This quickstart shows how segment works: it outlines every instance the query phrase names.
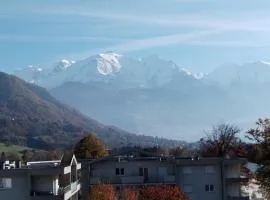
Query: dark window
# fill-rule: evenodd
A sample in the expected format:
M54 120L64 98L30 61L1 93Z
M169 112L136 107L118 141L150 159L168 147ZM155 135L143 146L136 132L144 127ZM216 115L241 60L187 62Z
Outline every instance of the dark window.
M205 191L209 192L213 192L214 190L214 185L210 184L206 184L208 185L205 185Z
M124 175L124 168L116 168L116 175Z
M120 172L119 168L116 168L116 175L119 175L120 173Z
M143 168L139 168L139 176L143 176L144 175L143 170Z
M214 191L214 185L210 185L210 191Z
M205 191L209 191L209 185L205 185Z

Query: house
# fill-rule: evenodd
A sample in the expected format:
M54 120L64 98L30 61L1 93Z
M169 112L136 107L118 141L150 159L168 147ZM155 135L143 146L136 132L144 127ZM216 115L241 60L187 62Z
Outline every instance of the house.
M164 157L144 157L122 156L113 156L95 160L86 160L82 161L82 173L87 175L83 176L82 183L82 189L83 195L86 195L92 186L99 183L109 183L114 185L119 188L127 186L132 186L155 185L159 184L174 185L178 186L186 192L192 200L200 200L204 199L211 200L248 200L249 196L243 196L241 189L241 184L248 182L248 178L240 176L240 171L241 165L246 164L247 160L239 158L230 159L222 158L196 158L188 157L184 158Z
M81 164L77 162L76 157L72 154L64 154L61 160L28 162L23 166L14 164L18 167L11 168L1 167L0 174L0 199L17 200L78 200L78 195L81 186L79 181L80 175ZM4 165L8 162L4 161Z

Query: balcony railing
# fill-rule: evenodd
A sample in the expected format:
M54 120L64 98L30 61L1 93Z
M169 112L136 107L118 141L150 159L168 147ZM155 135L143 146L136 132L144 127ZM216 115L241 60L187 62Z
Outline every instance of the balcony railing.
M173 175L169 176L166 176L162 178L150 178L147 180L145 180L144 176L124 176L117 178L111 177L113 178L106 178L106 179L99 177L91 177L90 180L90 185L93 185L101 183L119 184L134 185L154 184L175 184L175 176Z
M58 194L62 195L66 193L71 190L72 192L77 190L77 187L79 183L79 181L76 181L72 183L71 184L64 187L60 187L58 190Z
M249 200L249 196L242 197L240 196L228 196L227 200Z
M245 177L229 177L231 178L226 178L226 182L231 183L241 183L239 182L245 183L249 181L249 178Z
M31 190L30 195L31 196L53 196L54 195L53 192L43 191L35 190Z

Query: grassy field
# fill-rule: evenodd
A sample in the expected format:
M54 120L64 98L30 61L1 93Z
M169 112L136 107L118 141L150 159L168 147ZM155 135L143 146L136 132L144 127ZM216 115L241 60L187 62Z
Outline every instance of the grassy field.
M1 152L12 153L19 153L24 150L26 149L30 149L28 148L23 146L11 145L7 145L3 143L0 143L0 154Z

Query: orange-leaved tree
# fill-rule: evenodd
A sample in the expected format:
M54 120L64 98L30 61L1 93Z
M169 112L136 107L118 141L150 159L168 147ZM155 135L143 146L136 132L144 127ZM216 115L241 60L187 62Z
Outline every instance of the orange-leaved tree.
M115 189L113 185L109 184L96 184L98 185L94 185L90 190L89 196L89 200L116 200L117 198L116 190Z
M140 200L187 200L189 199L186 193L183 192L179 187L175 186L170 186L163 185L159 186L155 186L143 187L140 191Z
M105 144L99 139L98 139L96 135L92 133L91 133L82 139L75 145L74 152L77 158L83 159L94 158L99 158L104 156L107 154Z
M139 200L139 191L135 189L130 187L127 187L123 189L121 193L121 200Z

